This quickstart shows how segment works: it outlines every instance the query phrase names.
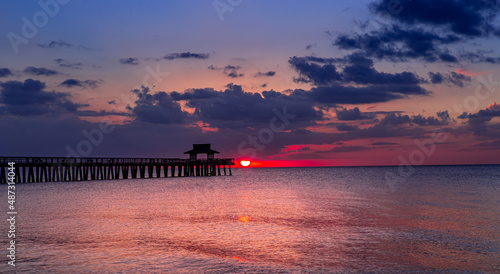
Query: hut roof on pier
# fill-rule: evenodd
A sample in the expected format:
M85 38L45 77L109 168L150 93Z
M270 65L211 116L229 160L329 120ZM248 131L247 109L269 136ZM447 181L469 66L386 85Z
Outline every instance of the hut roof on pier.
M184 152L184 154L194 154L192 153L201 154L210 154L221 153L217 151L211 149L211 144L193 144L193 149L188 151Z

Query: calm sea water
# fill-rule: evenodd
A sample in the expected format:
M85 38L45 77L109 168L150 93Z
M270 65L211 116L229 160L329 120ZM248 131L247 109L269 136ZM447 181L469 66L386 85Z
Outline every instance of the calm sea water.
M417 167L411 177L391 185L384 178L385 172L397 172L397 167L241 169L234 170L233 176L224 177L147 179L17 185L18 223L16 268L8 266L4 258L0 271L39 272L161 272L189 273L210 272L384 272L396 271L500 272L500 166L449 166L444 167ZM7 244L5 235L1 242L5 255ZM5 220L0 228L7 234L7 225Z

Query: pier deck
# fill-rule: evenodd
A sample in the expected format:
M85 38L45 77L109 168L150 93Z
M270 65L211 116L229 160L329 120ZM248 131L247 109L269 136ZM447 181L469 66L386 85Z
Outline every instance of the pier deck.
M199 176L211 176L232 175L231 167L234 163L234 158L218 158L202 160L179 159L173 158L76 158L54 157L0 157L0 183L7 183L9 163L14 163L15 181L17 183L57 182L70 181L104 180L146 178L176 177ZM226 173L226 166L228 170Z

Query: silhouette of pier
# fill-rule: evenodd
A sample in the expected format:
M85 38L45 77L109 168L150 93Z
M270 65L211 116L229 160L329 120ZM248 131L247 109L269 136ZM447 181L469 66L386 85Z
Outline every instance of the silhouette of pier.
M231 167L234 163L234 158L214 158L212 153L219 153L210 149L210 145L206 144L194 145L194 149L185 153L190 153L190 159L164 158L76 158L54 157L0 157L0 183L4 184L7 183L9 162L15 163L15 183L54 182L80 181L99 180L111 180L122 179L179 177L198 176L211 176L232 175ZM198 153L207 153L207 159L196 159Z

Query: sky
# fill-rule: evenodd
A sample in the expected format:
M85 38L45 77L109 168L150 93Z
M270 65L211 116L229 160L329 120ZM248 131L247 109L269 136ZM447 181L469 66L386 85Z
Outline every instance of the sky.
M0 26L0 156L129 157L184 158L193 143L208 143L224 157L251 160L251 167L317 166L500 164L500 35L499 2L495 0L416 0L292 1L230 0L116 1L44 0L19 2L0 1L3 14Z

